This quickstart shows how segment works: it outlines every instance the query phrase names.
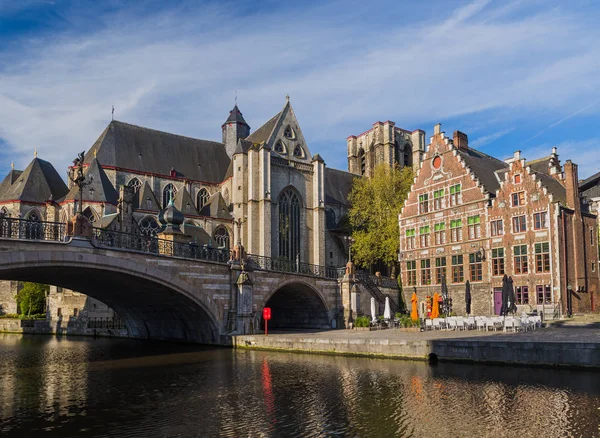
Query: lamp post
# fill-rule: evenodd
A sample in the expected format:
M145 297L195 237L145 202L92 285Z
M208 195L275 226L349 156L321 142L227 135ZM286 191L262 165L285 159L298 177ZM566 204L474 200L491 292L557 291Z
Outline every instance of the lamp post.
M84 174L84 169L83 165L84 157L84 152L81 152L78 156L73 162L73 166L69 167L68 171L67 171L69 179L79 188L79 194L80 196L78 210L75 214L81 215L83 211L82 204L83 206L83 188L93 183L93 178L92 174L88 179Z
M569 283L567 286L567 315L568 317L572 317L572 285Z
M348 298L348 304L349 308L348 319L347 327L353 327L352 297L353 289L356 293L356 287L354 284L354 269L352 264L351 255L351 247L355 240L350 236L346 236L345 239L347 243L348 247L348 261L346 269L346 273L348 274L349 285L348 290L349 295Z

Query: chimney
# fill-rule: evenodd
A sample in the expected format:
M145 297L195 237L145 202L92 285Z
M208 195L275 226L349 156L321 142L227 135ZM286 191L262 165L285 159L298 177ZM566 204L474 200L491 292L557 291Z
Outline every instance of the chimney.
M453 137L453 142L455 147L464 149L468 149L468 136L464 133L458 130L454 132Z
M434 126L434 135L438 135L441 134L441 123L440 125L439 123Z
M566 200L568 207L576 211L576 213L580 211L579 184L578 186L578 166L571 161L572 160L567 160L564 165L564 174L565 176L564 181L566 192Z
M516 161L521 159L521 152L522 151L518 150L514 152L513 156L513 160Z

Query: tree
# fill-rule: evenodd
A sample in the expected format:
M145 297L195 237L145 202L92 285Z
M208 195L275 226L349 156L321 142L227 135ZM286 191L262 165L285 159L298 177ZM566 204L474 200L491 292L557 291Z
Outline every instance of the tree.
M46 301L46 296L49 290L49 286L43 284L28 282L24 282L22 288L17 295L17 302L21 315L30 316L33 314L45 313Z
M350 196L351 207L349 216L354 242L352 246L353 261L362 267L367 267L378 261L390 266L397 262L397 254L399 247L399 230L398 217L411 186L413 178L412 170L409 166L400 169L396 166L391 168L385 164L381 164L374 168L373 178L358 178L354 180Z

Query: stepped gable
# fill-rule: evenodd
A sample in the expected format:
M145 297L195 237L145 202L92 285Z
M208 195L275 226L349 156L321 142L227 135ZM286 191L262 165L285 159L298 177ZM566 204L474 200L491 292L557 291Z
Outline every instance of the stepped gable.
M97 158L93 158L85 174L88 181L90 177L93 177L92 183L83 188L83 200L90 202L105 202L113 205L117 205L119 195L108 178ZM65 199L66 200L80 200L79 188L74 184Z
M563 206L566 206L566 188L561 183L561 182L545 173L537 172L532 170L532 172L541 183L553 196L555 200L559 201Z
M138 192L137 197L137 204L135 207L142 210L159 211L161 210L161 206L147 181L145 181L143 185ZM150 201L150 205L148 204L148 200Z
M16 181L23 172L23 171L11 169L11 170L7 175L2 181L0 184L0 199L3 199L3 195Z
M22 173L17 174L18 171L11 171L2 183L3 187L6 182L6 189L4 192L0 192L0 200L16 200L26 202L33 202L42 203L49 199L56 201L61 200L68 193L68 188L51 163L36 157L27 167ZM14 181L9 188L7 183L12 180Z
M177 175L193 180L214 183L221 183L230 163L229 158L222 143L191 138L137 126L117 121L112 121L103 132L87 153L84 162L89 164L95 155L102 162L105 167L114 167L122 169L167 176L171 174L173 168Z
M347 205L349 204L348 197L350 193L354 179L359 177L356 175L343 171L325 167L325 200L326 204L338 204Z
M208 202L204 206L199 213L202 216L231 220L232 218L227 205L220 192L217 192L210 196Z
M191 196L186 187L178 193L175 197L174 202L174 206L183 213L187 215L191 214L194 215L199 215L199 214L195 206Z
M480 181L486 191L493 195L500 187L500 180L496 177L497 171L499 175L508 168L508 164L500 160L469 147L470 148L454 147L458 154Z

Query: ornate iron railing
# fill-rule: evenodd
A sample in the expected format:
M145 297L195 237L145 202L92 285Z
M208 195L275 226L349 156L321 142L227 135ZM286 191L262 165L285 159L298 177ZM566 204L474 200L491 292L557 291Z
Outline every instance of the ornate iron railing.
M188 243L181 243L139 234L133 234L103 229L94 228L94 241L97 246L115 249L119 249L149 253L157 255L172 256L191 259L209 261L221 263L227 263L230 258L230 250L226 249L208 247L207 245L200 246L192 242Z
M381 277L374 276L369 273L365 271L357 271L356 275L359 280L372 294L376 299L378 301L382 303L385 302L385 294L380 290L378 285L376 281L380 279ZM390 306L393 313L397 312L399 310L397 306L394 301L390 300ZM398 287L396 283L396 288Z
M338 278L337 267L310 264L263 256L258 255L248 254L247 263L256 269L259 269L284 273L293 273L334 279Z
M60 242L65 241L66 231L66 224L64 223L37 221L0 216L0 238L28 240L56 241Z

